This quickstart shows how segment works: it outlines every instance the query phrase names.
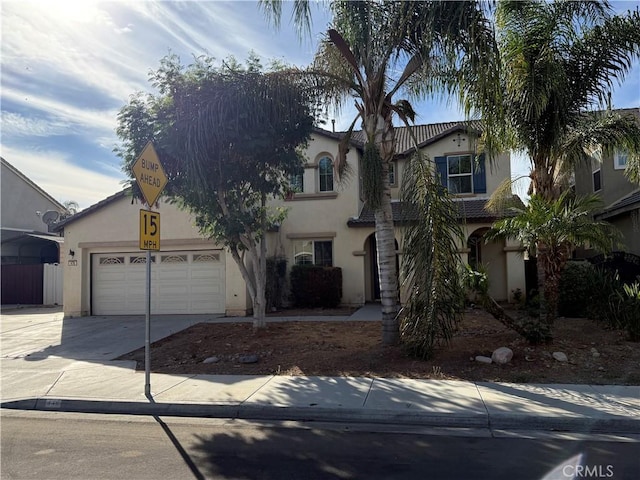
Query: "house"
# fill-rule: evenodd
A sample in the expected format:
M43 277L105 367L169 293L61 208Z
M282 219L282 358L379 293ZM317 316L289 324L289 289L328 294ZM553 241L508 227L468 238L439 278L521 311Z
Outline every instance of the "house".
M59 262L61 246L64 239L57 234L50 232L50 227L67 209L7 161L1 157L0 193L1 197L1 254L2 276L2 304L44 304L62 303L62 287L56 284L61 280L61 272L44 265L53 265Z
M341 267L343 280L342 304L356 306L379 299L379 288L375 263L375 243L373 214L361 198L359 181L362 138L356 134L346 158L353 172L348 181L340 184L334 176L333 164L342 134L316 128L306 152L307 162L302 173L294 179L295 193L272 204L288 208L288 215L278 230L267 235L269 254L286 258L288 266L307 263ZM62 222L67 250L74 252L73 258L65 257L65 314L69 316L144 313L144 254L138 250L138 212L141 207L123 191ZM486 266L490 280L490 292L497 300L509 300L517 289L524 291L524 262L520 245L509 241L497 241L485 244L482 237L497 217L485 209L488 197L510 174L509 154L503 154L490 164L482 159L476 167L474 155L478 132L462 122L415 126L419 147L436 162L438 178L454 192L465 234L465 242L459 246L463 261ZM170 204L161 202L161 251L152 253L152 313L225 313L229 315L245 315L251 306L244 283L235 263L222 247L200 236L189 215ZM398 153L389 176L394 198L394 215L399 215L398 195L404 169L413 149L407 128L397 128ZM400 225L397 233L398 255L402 255Z
M575 191L577 195L584 195L596 193L601 197L604 204L604 209L595 215L596 219L608 221L620 230L624 238L624 250L628 253L632 253L640 256L640 186L629 181L624 173L627 163L628 154L621 150L604 147L600 160L593 158L590 164L578 165L575 172ZM620 109L621 114L633 115L640 123L640 108Z

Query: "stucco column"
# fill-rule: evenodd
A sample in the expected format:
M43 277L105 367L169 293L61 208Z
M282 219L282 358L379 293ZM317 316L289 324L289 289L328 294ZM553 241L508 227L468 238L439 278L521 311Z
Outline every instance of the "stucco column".
M513 292L518 288L524 296L526 292L525 284L524 249L521 245L508 239L503 250L504 250L506 258L507 282L508 301L513 303Z

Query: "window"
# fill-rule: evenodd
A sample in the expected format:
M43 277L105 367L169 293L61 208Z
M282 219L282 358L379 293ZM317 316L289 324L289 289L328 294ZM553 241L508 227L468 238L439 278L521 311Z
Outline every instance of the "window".
M601 190L601 171L599 167L597 170L593 171L593 192L597 192Z
M476 158L474 154L469 153L446 156L437 156L434 158L436 165L436 173L442 186L446 188L453 194L482 194L487 193L486 179L485 158L484 152Z
M319 192L332 192L334 188L333 185L333 164L332 160L328 157L322 157L318 163L319 173Z
M389 185L394 186L396 185L396 166L395 162L390 162L389 164L389 168L388 177Z
M333 264L332 253L332 241L298 240L294 242L294 265L309 265L332 266Z
M297 173L299 174L295 174L291 175L290 180L290 184L291 190L295 193L302 193L304 190L304 174L302 173Z
M471 155L460 155L456 156L447 156L448 187L449 191L454 194L473 193L473 183L472 160Z
M614 169L618 170L625 169L627 165L628 161L628 152L624 150L615 150L614 155Z

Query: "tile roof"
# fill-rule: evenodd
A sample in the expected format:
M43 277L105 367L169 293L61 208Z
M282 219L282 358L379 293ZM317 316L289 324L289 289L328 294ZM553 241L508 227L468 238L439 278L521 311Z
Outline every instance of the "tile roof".
M635 208L640 208L640 189L627 196L611 205L602 212L596 216L602 218L609 218L628 211Z
M458 209L458 219L461 221L466 221L470 223L489 223L499 219L511 215L508 213L497 214L486 210L487 198L471 198L467 199L453 199ZM392 202L392 214L394 223L401 224L416 219L415 213L402 202ZM374 211L365 204L359 216L354 218L349 219L347 223L349 227L371 227L375 225ZM514 194L513 201L518 206L523 206L522 202L518 196Z
M413 152L414 148L414 142L411 135L411 131L415 137L420 149L446 136L459 131L465 131L478 134L481 130L481 125L479 121L473 120L468 122L461 121L437 123L433 124L414 125L410 128L405 126L401 127L395 127L396 143L397 156L406 156ZM365 134L361 129L352 133L351 143L357 147L363 147L365 140ZM315 132L338 140L344 137L347 132L333 132L317 128L316 127Z

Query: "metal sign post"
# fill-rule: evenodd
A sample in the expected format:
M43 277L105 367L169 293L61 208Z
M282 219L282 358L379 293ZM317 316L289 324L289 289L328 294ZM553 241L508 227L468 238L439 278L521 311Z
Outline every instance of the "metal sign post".
M150 318L151 296L151 254L150 250L147 250L146 255L146 297L145 320L145 396L151 399L150 365Z
M151 301L151 250L160 251L160 213L141 209L139 215L139 248L146 251L145 340L145 396L151 400L150 366L151 362L150 355L151 331L150 325ZM139 187L149 207L153 206L158 199L168 180L153 145L149 142L135 162L132 169Z

